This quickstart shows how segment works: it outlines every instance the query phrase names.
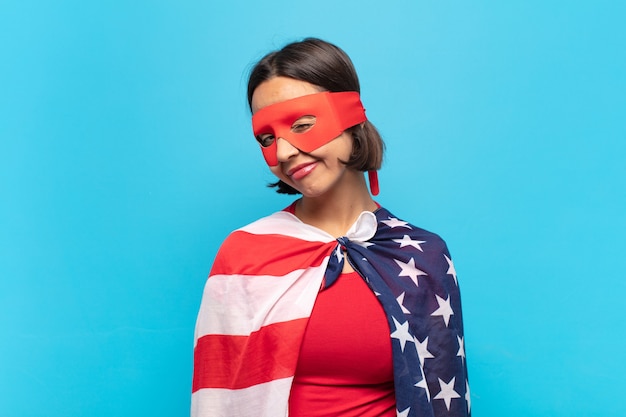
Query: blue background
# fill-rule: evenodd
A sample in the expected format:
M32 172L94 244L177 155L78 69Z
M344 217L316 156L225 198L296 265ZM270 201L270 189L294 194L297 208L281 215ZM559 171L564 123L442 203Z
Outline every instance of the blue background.
M467 350L474 416L626 416L624 396L626 329L624 324L626 201L626 3L619 1L444 1L440 0L342 1L134 1L22 0L0 4L0 415L10 417L48 416L187 416L191 381L193 327L203 285L218 246L228 232L290 203L264 186L272 178L251 135L245 100L246 74L252 63L270 50L306 36L318 36L340 45L353 59L361 78L363 102L388 145L378 201L397 215L445 237L453 254L463 292Z

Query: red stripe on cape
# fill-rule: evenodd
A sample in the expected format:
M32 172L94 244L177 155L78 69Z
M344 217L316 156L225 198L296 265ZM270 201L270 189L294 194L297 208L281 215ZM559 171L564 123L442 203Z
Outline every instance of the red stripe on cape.
M215 388L240 389L282 378L293 376L303 333L309 318L267 325L249 336L213 335L207 335L200 338L195 349L194 358L195 363L192 392L205 388Z

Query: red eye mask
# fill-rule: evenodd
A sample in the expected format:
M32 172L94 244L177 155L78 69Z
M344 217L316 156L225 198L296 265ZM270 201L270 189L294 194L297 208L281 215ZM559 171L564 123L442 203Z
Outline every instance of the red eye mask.
M347 129L367 120L358 92L322 92L292 99L265 107L255 113L252 118L253 132L256 137L269 134L275 138L269 146L261 147L265 160L269 166L278 166L276 138L282 138L303 152L310 152L324 145L339 136ZM315 124L305 132L299 133L292 131L293 123L304 116L315 116Z

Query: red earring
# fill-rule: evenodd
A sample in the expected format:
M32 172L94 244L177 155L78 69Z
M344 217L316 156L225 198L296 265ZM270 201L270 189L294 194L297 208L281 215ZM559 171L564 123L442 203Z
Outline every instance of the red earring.
M368 176L371 193L372 195L377 196L379 193L379 185L377 171L375 170L372 170L368 171Z

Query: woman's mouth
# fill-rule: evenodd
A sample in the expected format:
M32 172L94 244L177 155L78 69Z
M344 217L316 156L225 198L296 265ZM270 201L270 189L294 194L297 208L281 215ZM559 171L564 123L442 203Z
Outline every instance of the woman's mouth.
M291 169L286 174L294 180L298 180L303 178L313 171L317 165L317 162L312 162L310 163L302 164L295 167Z

